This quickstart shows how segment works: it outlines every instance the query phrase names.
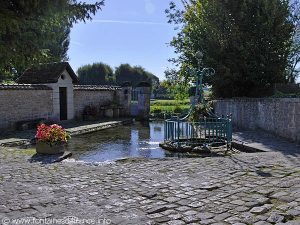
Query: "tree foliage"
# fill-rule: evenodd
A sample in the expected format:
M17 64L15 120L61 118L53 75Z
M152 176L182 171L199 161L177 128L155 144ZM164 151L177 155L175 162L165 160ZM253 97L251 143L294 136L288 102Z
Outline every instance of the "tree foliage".
M169 44L174 47L179 56L170 60L181 68L177 71L168 71L167 76L174 83L179 81L187 85L189 80L187 72L189 68L198 66L195 52L200 50L204 53L204 57L202 66L215 68L216 72L214 76L204 78L205 83L212 86L215 96L220 97L251 96L261 96L272 84L286 82L286 75L285 71L287 67L293 41L293 33L295 29L295 25L291 19L293 16L291 13L288 0L243 0L239 1L233 0L183 0L183 10L178 9L174 3L170 3L170 9L166 10L169 21L179 27L179 32Z
M110 84L114 82L114 75L113 70L109 65L102 63L95 63L91 65L90 64L80 67L77 72L79 79L80 84L87 85L97 85Z
M67 54L68 48L69 50L70 38L70 27L67 21L63 21L59 24L55 24L57 25L53 26L53 31L56 35L53 36L52 39L47 40L46 42L42 43L42 49L48 49L48 60L53 62L62 61L66 61L69 59Z
M183 100L190 96L188 96L188 92L189 88L188 79L186 79L186 71L188 70L183 70L179 71L179 72L174 69L170 69L165 72L165 75L167 79L164 83L163 82L164 87L168 88L170 95L177 100Z
M104 3L102 0L93 4L80 3L75 0L21 0L0 0L1 7L0 8L0 73L3 79L13 74L20 73L31 64L47 62L55 60L60 61L66 59L66 52L68 48L69 40L69 33L72 26L75 22L90 20L97 10L99 10Z
M153 88L157 88L159 84L159 80L156 76L149 72L144 69L143 67L139 66L132 66L128 64L121 64L121 65L117 67L115 71L115 75L116 83L120 85L124 83L125 82L129 82L133 85L131 86L136 86L141 82L146 82L150 83Z
M80 84L87 85L106 85L108 84L121 85L126 82L130 82L133 86L137 86L141 82L146 82L150 83L153 89L158 88L159 83L159 79L153 74L147 71L141 66L132 66L128 64L122 64L115 69L115 72L109 65L102 63L95 63L91 65L90 64L80 67L77 72L79 76Z
M289 83L295 83L297 78L298 76L299 78L300 70L299 66L300 60L300 1L296 0L295 2L294 0L290 7L291 9L291 14L290 18L293 23L295 28L293 34L293 41L288 59L288 65L286 69L286 75Z

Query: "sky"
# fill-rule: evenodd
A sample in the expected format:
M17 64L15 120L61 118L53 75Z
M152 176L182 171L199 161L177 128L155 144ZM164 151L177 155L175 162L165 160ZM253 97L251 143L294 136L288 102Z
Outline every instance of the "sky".
M91 64L95 62L103 62L115 68L122 63L128 63L132 65L139 65L160 78L160 80L164 79L164 72L167 67L173 67L167 60L175 56L174 49L166 44L171 41L176 32L173 25L167 24L167 18L165 14L165 9L167 9L170 1L166 0L105 0L105 5L102 10L97 12L92 21L75 24L71 30L69 52L70 63L75 72L81 66L87 64ZM85 1L89 3L94 3L95 1L89 0ZM176 3L180 4L180 0L172 0Z
M69 61L75 73L80 66L97 62L103 62L115 68L122 63L127 63L141 66L158 77L162 80L164 79L164 72L168 67L172 67L172 64L168 62L168 59L176 56L172 47L168 46L168 44L176 34L174 30L174 26L167 23L167 18L165 12L169 5L170 0L105 0L105 6L93 16L93 20L82 23L75 24L71 30L71 39L68 54L70 59ZM89 3L93 3L97 0L81 0ZM173 0L177 5L181 5L180 0ZM300 82L300 76L297 81Z

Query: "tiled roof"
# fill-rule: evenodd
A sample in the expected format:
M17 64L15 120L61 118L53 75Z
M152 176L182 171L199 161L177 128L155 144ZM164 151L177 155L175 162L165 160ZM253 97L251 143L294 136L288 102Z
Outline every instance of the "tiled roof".
M66 69L73 81L73 83L77 83L78 82L78 78L71 67L68 62L54 62L56 63L41 64L35 65L25 71L17 80L18 83L25 84L31 84L52 83L56 83L63 72Z
M108 90L112 91L121 89L121 87L119 86L102 85L101 85L74 85L74 90L78 90L95 91L104 90Z
M45 85L41 85L25 84L0 84L0 90L52 90L52 88Z

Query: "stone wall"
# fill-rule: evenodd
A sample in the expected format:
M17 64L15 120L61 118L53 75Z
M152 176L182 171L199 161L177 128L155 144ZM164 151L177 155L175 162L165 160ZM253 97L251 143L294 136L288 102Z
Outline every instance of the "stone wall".
M0 89L0 108L1 106L0 115L0 129L14 129L17 121L34 120L40 118L48 119L52 119L53 110L52 95L52 90L20 89Z
M118 102L118 96L120 96L121 95L117 93L122 91L121 90L121 89L116 90L114 89L93 89L87 90L89 89L83 89L76 87L75 86L74 93L74 104L75 118L79 119L82 118L83 111L86 106L94 106L98 107L100 106L111 105Z
M68 78L63 81L60 81L56 84L32 85L28 84L10 85L6 85L0 84L0 130L16 128L16 123L22 121L30 121L40 119L59 121L60 110L59 101L59 87L67 87L68 89L67 95L68 119L83 119L83 112L86 106L94 106L98 107L103 106L107 107L108 114L103 116L113 117L124 116L129 116L131 97L131 87L98 86L87 86L74 85L74 87Z
M246 99L241 99L219 100L215 101L214 105L215 113L220 116L224 116L232 114L232 118L233 124L236 128L241 129L250 130L261 129L275 134L293 141L300 142L300 98L268 98L258 99L244 98Z

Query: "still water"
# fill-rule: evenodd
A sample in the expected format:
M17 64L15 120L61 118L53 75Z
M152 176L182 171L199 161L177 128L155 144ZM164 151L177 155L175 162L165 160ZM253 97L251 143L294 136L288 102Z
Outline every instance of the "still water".
M159 143L163 141L164 135L164 122L157 122L143 123L136 122L131 125L118 127L84 135L73 137L69 143L68 150L72 152L75 159L87 162L96 162L113 161L119 159L131 157L158 158L173 157L183 157L179 154L166 151L159 147Z

